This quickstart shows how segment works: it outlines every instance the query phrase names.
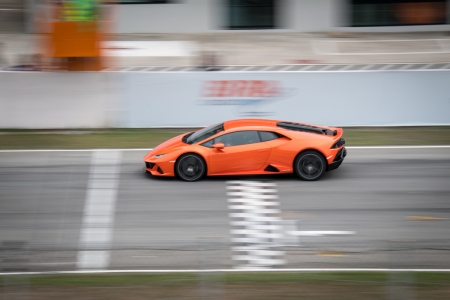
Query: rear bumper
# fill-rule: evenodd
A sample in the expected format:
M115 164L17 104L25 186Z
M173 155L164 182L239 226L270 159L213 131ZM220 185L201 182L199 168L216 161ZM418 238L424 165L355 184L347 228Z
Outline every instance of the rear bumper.
M345 147L342 147L341 151L340 149L339 151L334 160L334 161L327 166L327 171L329 171L337 169L342 163L347 154Z

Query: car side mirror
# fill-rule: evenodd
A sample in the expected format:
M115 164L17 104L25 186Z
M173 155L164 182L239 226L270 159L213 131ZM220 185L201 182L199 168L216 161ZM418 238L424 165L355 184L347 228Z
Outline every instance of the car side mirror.
M216 143L212 145L213 148L217 150L221 150L226 146L222 143Z

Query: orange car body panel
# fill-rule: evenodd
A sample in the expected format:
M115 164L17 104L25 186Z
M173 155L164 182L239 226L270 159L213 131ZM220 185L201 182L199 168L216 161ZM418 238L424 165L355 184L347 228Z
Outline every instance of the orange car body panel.
M332 149L331 146L342 137L344 131L340 128L316 126L321 129L327 129L337 132L334 136L301 131L290 130L277 126L277 123L283 121L259 119L238 119L224 122L224 130L201 141L193 144L186 144L181 140L186 133L170 139L156 147L143 158L147 165L145 170L155 176L176 176L175 167L177 159L185 153L194 153L200 155L207 163L207 176L230 175L265 174L285 174L294 172L293 165L296 156L301 152L307 150L315 150L321 153L329 165L333 162L342 146ZM283 137L268 141L228 147L221 149L210 148L200 145L206 142L226 134L238 131L264 131L275 132ZM279 173L264 171L268 164L278 169ZM157 159L156 155L165 155ZM310 126L316 125L304 124Z

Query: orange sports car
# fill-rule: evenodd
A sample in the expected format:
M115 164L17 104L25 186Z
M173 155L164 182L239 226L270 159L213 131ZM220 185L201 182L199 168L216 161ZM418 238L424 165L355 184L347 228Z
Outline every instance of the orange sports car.
M338 168L346 157L345 142L343 136L343 129L283 121L259 119L237 119L210 126L197 131L183 134L166 141L155 148L144 157L145 171L155 176L176 176L186 181L195 181L200 179L204 176L266 174L277 174L296 173L301 179L310 181L319 179L325 172Z

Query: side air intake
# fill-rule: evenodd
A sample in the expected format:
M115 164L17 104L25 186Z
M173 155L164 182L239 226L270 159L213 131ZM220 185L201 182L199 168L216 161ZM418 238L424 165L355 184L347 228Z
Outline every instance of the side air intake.
M280 172L277 168L271 165L268 165L264 170L264 171L269 172Z

